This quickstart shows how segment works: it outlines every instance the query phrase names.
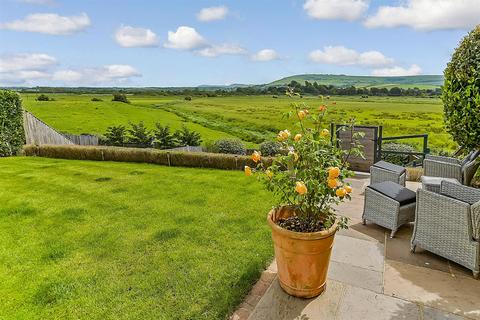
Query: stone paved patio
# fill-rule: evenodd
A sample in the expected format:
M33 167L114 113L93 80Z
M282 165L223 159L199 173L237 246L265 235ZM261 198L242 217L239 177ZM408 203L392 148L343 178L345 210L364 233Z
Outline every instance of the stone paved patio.
M389 230L369 223L365 227L360 223L363 206L362 190L368 183L368 179L352 179L352 184L355 190L352 201L341 205L338 209L340 213L351 218L349 229L338 232L336 237L329 270L329 280L325 293L314 299L299 299L288 296L280 287L276 278L276 269L275 262L266 270L245 301L231 317L233 319L267 320L294 319L302 320L315 319L480 319L480 281L473 279L471 271L440 257L418 248L415 254L410 253L410 238L414 225L403 226L392 240L388 237ZM413 190L418 189L418 183L408 183L408 187Z

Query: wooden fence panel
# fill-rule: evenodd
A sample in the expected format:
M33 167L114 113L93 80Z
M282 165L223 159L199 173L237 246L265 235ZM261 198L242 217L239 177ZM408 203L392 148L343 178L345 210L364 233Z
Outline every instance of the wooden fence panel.
M24 127L26 142L26 144L41 145L41 144L60 145L73 145L74 143L58 132L54 129L49 126L29 112L24 110Z
M370 166L374 164L377 160L379 127L363 126L355 126L353 130L356 132L363 132L365 136L358 141L363 147L364 158L356 156L350 156L348 160L351 169L356 171L369 172ZM336 131L337 137L340 141L340 147L345 150L348 150L352 144L351 133L349 130L345 131L337 130L342 126L336 126Z
M63 134L64 136L75 144L77 145L94 146L99 145L99 140L97 136L93 135L83 134L81 135Z

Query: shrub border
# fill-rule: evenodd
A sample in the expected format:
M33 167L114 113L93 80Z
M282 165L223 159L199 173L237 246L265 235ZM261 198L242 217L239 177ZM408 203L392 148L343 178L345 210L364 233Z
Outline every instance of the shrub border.
M257 166L248 156L198 152L183 152L169 151L146 148L134 148L103 146L54 145L25 145L22 152L26 156L33 156L64 159L77 160L109 161L120 162L149 163L170 166L209 168L228 170L243 170L246 165L253 167ZM262 160L268 167L272 162L272 158L265 158Z

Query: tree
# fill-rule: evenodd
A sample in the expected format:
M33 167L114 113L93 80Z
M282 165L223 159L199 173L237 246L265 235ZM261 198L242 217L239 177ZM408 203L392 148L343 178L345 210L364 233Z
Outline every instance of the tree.
M176 139L177 139L180 146L198 146L202 143L201 137L199 133L191 130L189 129L184 125L181 130L177 130L174 135Z
M155 148L162 149L167 149L175 147L177 143L175 136L170 132L170 128L167 124L167 126L163 126L159 123L156 123L156 127L153 134L154 134L154 144Z
M122 102L123 103L130 103L130 102L126 96L125 94L121 93L115 93L114 95L113 93L113 97L112 101Z
M44 94L40 94L36 99L38 101L50 101L54 99L50 99L47 95Z
M442 95L442 99L444 104L444 118L447 130L452 136L455 141L464 149L468 151L480 147L480 43L480 24L466 36L463 39L453 55L444 72L444 83Z
M121 125L117 126L112 126L108 127L105 136L107 140L107 144L110 145L118 146L122 146L125 144L126 140L126 127Z
M151 147L153 141L153 137L152 137L150 132L145 126L143 122L144 121L142 121L137 124L131 123L130 124L130 129L128 129L128 142L132 144L134 144L140 147Z

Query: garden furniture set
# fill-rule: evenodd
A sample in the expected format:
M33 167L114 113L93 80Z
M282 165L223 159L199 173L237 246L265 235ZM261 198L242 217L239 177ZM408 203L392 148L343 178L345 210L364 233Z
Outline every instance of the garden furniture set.
M406 172L405 168L382 161L376 163L370 168L371 178L371 183L365 190L365 199L362 223L371 222L382 226L391 230L390 238L394 237L398 229L403 225L410 222L414 222L414 229L411 240L411 250L413 254L417 246L464 266L472 271L475 278L479 278L480 272L480 190L469 186L474 175L480 164L480 151L473 151L461 161L453 158L436 156L427 156L424 161L424 175L421 179L422 187L415 192L405 188Z

